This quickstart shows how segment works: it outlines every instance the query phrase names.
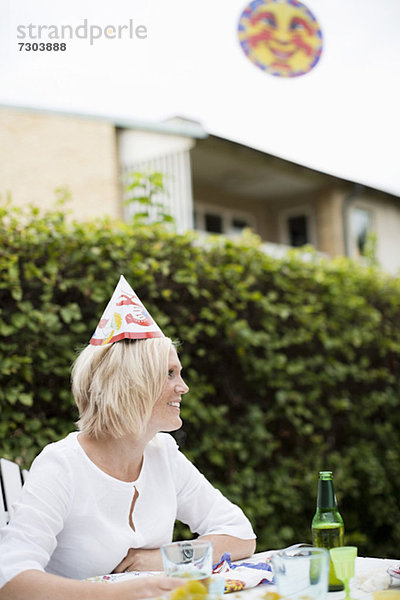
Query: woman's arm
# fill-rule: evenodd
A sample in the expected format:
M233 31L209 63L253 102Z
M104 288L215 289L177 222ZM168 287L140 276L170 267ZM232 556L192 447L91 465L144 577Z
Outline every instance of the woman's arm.
M256 542L254 539L242 539L229 535L212 534L199 537L198 539L210 541L213 545L213 563L218 563L225 552L229 552L232 560L239 560L243 558L247 558L253 554L255 550ZM163 567L160 549L141 549L131 548L123 559L112 572L117 573L121 573L128 569L134 571L162 571Z
M210 541L213 545L213 563L218 563L224 553L230 553L232 561L240 560L249 557L254 553L256 546L256 539L242 539L229 535L211 534L202 536L198 539Z
M35 570L21 572L0 589L0 600L132 600L162 595L185 583L184 579L163 577L142 577L120 583L108 584L79 581L65 578Z

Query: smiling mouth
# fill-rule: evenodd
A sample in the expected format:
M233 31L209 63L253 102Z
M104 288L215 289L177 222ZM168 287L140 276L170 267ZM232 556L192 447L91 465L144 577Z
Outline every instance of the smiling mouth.
M279 59L283 60L287 60L292 57L296 50L296 49L290 51L286 51L274 48L270 46L270 51Z
M168 405L180 409L180 402L168 402Z

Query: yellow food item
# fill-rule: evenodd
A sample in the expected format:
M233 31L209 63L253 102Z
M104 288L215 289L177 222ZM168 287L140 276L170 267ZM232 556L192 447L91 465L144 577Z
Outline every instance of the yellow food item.
M198 581L194 580L191 580L183 585L175 589L170 595L170 600L204 600L208 593L207 587Z
M227 579L225 581L225 593L229 593L237 591L240 591L245 588L245 584L246 583L241 580Z
M374 600L400 600L400 590L390 589L387 590L373 591L373 596Z
M268 591L262 596L262 600L281 600L282 596L277 592L273 591Z

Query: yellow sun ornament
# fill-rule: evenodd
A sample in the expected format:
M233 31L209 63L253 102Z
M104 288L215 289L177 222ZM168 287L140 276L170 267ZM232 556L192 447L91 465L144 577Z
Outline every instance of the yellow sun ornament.
M242 49L251 62L269 74L280 77L297 77L305 74L315 67L321 56L323 42L321 29L315 17L307 7L298 0L254 0L246 6L240 17L238 28L238 36Z

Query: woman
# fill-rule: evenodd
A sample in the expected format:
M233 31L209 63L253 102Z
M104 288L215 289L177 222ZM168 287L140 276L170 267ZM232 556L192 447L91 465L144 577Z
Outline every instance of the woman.
M167 433L181 427L180 404L188 388L181 376L181 366L173 343L163 335L147 312L145 325L132 323L126 314L132 314L140 321L137 309L132 312L132 302L144 308L124 279L124 294L117 288L100 322L107 344L98 344L96 334L75 362L72 375L72 389L79 411L79 432L70 433L64 440L48 445L35 460L9 523L2 531L0 549L0 600L71 600L150 597L165 593L183 582L165 577L148 577L107 585L99 585L81 580L95 575L133 570L162 570L160 546L171 540L175 518L188 524L192 531L213 542L215 561L225 552L230 552L233 560L250 556L255 550L255 537L249 522L238 507L232 504L204 478L179 450L173 438ZM113 317L112 334L108 331L110 310Z

